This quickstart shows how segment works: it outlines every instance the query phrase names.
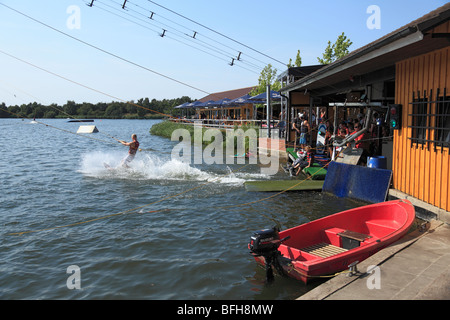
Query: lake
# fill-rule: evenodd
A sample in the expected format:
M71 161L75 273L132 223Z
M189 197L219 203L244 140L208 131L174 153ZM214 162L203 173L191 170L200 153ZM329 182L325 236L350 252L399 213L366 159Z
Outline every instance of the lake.
M1 181L0 221L2 225L0 275L0 299L139 299L168 300L215 299L219 300L238 299L252 300L267 299L287 300L297 298L318 284L306 285L295 280L279 277L270 285L265 284L265 270L256 264L247 247L250 236L256 230L277 226L283 230L330 214L362 205L350 200L337 198L317 192L286 192L267 199L272 193L246 192L244 185L246 180L287 178L285 173L269 176L262 174L259 165L225 164L190 164L171 159L171 151L178 142L151 135L148 129L160 120L96 120L92 123L71 123L64 119L41 119L39 123L18 119L0 119ZM127 153L127 148L114 139L129 140L132 133L136 133L142 149L127 169L105 169L104 162L116 168ZM95 125L100 132L81 136L74 134L80 125Z

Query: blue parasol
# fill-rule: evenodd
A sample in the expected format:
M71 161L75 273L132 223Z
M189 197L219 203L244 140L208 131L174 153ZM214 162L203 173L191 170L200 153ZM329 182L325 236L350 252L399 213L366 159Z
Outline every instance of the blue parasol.
M179 109L184 108L185 108L187 104L188 106L189 102L186 102L182 104L175 107L173 108L181 108Z
M254 102L258 101L259 102L266 102L267 97L267 93L265 92L260 94L249 98L249 100L253 101ZM281 100L281 97L280 92L275 91L271 90L270 92L270 96L271 100L275 100L276 101Z
M214 100L209 100L207 101L197 105L196 107L207 107L212 106L212 105L214 102Z
M194 108L198 107L201 104L203 103L201 102L197 100L197 101L190 103L183 108Z
M251 97L249 94L246 94L246 95L239 97L235 99L231 100L227 102L226 101L226 105L237 105L253 103L255 102L248 99Z
M228 101L231 101L231 99L226 98L216 101L211 102L208 106L226 106Z

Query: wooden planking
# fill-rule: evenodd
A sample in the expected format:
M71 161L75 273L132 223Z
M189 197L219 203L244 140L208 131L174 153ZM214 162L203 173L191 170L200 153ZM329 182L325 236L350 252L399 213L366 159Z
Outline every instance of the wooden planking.
M423 145L417 144L411 145L410 138L413 130L407 127L412 124L412 118L407 116L412 112L412 94L419 92L422 97L425 90L429 100L435 101L437 89L441 90L440 95L442 96L444 87L450 93L450 49L449 47L398 62L396 68L396 103L403 104L402 123L402 130L394 132L393 179L394 187L399 190L450 212L450 165L449 148L434 147L434 143L427 143ZM434 102L429 113L432 114L436 112ZM433 116L429 125L434 126ZM428 138L433 139L433 130ZM445 28L450 29L449 24Z
M348 250L340 247L339 247L326 243L318 243L299 250L324 258L331 257L331 256L342 253L347 251Z
M450 211L450 148L442 148L443 162L442 170L442 174L443 180L441 186L442 195L441 200L441 208L446 208L447 211ZM447 95L450 96L450 49L445 51L445 56L443 61L445 61L445 65L442 69L447 70L447 73L443 80L444 81L443 85L447 90ZM447 25L445 32L450 32L450 21L448 21L446 25ZM443 177L447 177L446 179Z
M441 168L441 194L440 198L441 204L438 206L442 208L448 208L445 210L450 211L448 186L450 182L449 165L449 148L443 148L439 147L441 150L442 161ZM450 48L449 50L444 51L442 55L441 69L442 71L440 83L442 84L442 87L447 88L447 95L450 96L450 61L449 63L450 55ZM447 30L450 30L450 22L447 23L448 27Z
M450 33L450 21L447 21L447 22L440 25L434 28L430 33Z
M430 186L431 165L431 153L429 152L425 152L425 158L423 172L424 170L424 185ZM427 55L429 63L428 68L428 90L434 87L434 83L433 72L432 72L435 62L435 54L429 54L431 55ZM424 192L423 193L423 201L428 202L430 202L430 188L422 188Z
M442 183L442 187L441 192L442 190L441 204L440 208L446 208L447 211L450 211L450 178L448 178L445 182L445 178ZM449 149L447 148L443 153L443 158L442 177L450 177L450 162Z
M340 232L338 234L339 236L348 238L356 240L362 242L372 237L372 236L365 234L360 233L348 230L344 230L346 231Z

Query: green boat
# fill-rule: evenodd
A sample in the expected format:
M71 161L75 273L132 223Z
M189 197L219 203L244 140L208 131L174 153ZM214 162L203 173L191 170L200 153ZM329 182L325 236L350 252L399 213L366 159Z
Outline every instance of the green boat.
M293 191L321 191L323 186L324 180L311 180L306 178L304 179L278 180L267 180L245 181L245 187L247 191L256 192L270 192Z
M327 171L324 167L324 162L317 154L316 156L316 161L313 165L312 167L305 168L303 171L310 179L315 180L324 180L326 175ZM298 158L298 157L294 149L295 148L286 148L286 152L287 151L289 156L293 161Z

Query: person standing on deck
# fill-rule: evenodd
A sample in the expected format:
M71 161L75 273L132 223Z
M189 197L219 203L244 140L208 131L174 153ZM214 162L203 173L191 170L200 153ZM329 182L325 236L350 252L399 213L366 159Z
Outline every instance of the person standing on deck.
M301 121L299 130L300 136L299 142L300 146L300 148L305 149L307 143L309 139L309 133L311 130L310 124L309 123L305 115L303 115L300 117L300 121Z
M139 143L137 139L137 135L136 134L132 134L131 139L132 137L132 141L131 142L127 142L120 140L119 141L122 145L129 146L129 149L127 157L122 160L122 166L128 168L128 163L130 163L134 158L138 149L139 149Z

